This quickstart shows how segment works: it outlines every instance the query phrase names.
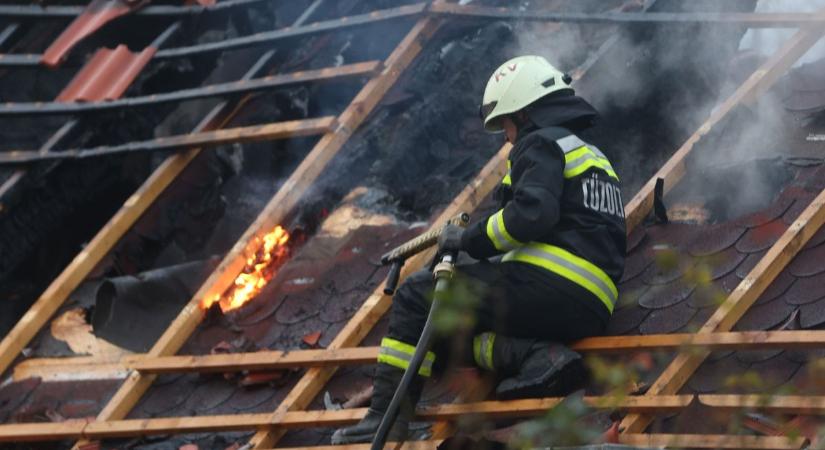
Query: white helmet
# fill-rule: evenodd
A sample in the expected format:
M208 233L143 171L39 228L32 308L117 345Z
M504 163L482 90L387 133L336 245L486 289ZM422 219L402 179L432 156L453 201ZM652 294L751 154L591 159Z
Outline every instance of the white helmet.
M506 62L495 71L488 82L484 93L482 105L480 111L485 129L490 132L503 132L499 118L519 111L540 99L550 94L565 90L574 91L570 85L572 78L552 65L543 57L529 55L515 58Z

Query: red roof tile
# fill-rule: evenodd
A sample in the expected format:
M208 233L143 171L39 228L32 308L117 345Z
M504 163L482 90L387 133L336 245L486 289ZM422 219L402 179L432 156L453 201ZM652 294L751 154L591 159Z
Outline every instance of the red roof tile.
M56 99L61 102L93 102L120 98L151 59L156 51L156 48L149 47L138 53L133 53L124 45L119 45L114 49L100 48L78 73Z
M42 63L50 67L56 67L61 63L70 50L82 40L96 31L109 22L138 9L149 2L144 0L133 1L115 0L93 0L86 8L50 46L44 53L41 59Z

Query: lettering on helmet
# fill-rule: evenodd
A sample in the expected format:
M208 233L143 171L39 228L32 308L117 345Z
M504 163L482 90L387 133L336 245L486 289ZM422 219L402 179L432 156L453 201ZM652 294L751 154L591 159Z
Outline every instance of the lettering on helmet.
M499 72L495 74L495 78L496 82L499 82L501 78L503 78L507 76L507 72L503 71L505 70L500 70ZM518 63L506 66L507 70L508 68L510 72L515 72L518 66Z
M581 179L583 197L583 206L588 209L601 213L617 216L623 218L625 217L620 188L611 181L600 179L596 172L589 177L585 177Z

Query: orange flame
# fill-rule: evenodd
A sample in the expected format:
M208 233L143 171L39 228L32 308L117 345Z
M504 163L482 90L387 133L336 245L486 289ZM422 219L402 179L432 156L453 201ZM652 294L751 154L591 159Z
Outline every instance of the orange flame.
M273 264L280 261L287 256L289 250L286 244L289 239L289 234L282 226L277 226L274 230L268 233L261 238L256 238L256 242L261 244L259 250L247 259L245 268L236 278L233 285L222 295L216 295L211 299L205 299L201 301L201 307L208 310L214 303L218 303L224 313L240 307L255 297L275 274L278 264Z

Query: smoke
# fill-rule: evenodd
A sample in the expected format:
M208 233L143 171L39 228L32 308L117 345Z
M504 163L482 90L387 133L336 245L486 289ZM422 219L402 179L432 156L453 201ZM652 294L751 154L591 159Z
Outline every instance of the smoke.
M762 29L749 31L731 25L677 25L621 27L598 24L559 24L529 22L516 25L518 40L511 50L512 55L535 54L543 56L563 70L580 75L583 68L588 69L575 85L577 92L597 107L604 117L597 133L586 138L606 152L622 175L626 202L708 118L761 64L793 35L795 30ZM789 129L798 126L782 104L782 98L775 90L755 104L741 107L714 128L714 134L701 140L689 162L691 166L681 189L702 192L722 192L722 179L717 187L702 174L756 159L788 155ZM825 0L743 0L726 2L658 0L650 11L661 12L811 12L825 7ZM750 198L737 198L738 202L762 206L776 194L777 180L766 181L765 170L753 170L739 173L740 191ZM566 3L561 10L568 12L601 12L617 8L624 2L580 1ZM810 51L797 65L825 57L824 41ZM589 60L607 40L613 45L591 65ZM522 1L518 5L524 9L532 2Z
M744 51L750 50L765 56L769 56L779 50L784 43L793 36L796 31L791 29L750 29L741 41L740 49ZM773 13L786 13L791 12L796 13L815 12L825 7L825 0L759 0L756 12ZM818 60L825 57L825 40L816 45L796 63L795 67Z

